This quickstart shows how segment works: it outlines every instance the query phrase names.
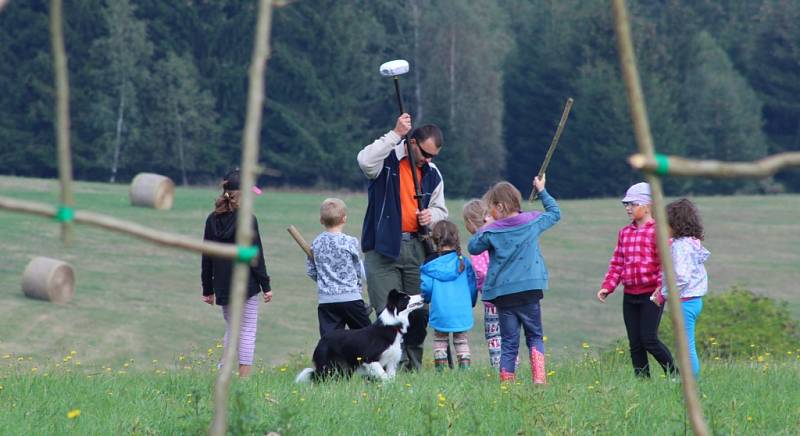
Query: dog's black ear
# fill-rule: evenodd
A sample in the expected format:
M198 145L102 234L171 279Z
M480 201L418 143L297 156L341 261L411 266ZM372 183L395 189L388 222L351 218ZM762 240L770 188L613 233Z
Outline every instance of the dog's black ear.
M392 289L387 296L387 302L390 301L397 301L401 294L400 292L395 289Z

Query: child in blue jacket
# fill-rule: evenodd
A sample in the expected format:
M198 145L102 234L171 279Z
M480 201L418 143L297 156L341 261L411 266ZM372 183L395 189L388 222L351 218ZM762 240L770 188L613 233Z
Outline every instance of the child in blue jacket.
M545 208L545 212L537 216L529 212L521 212L521 193L507 181L495 184L484 197L495 222L483 227L471 239L468 246L470 254L475 255L489 249L490 263L482 289L484 301L488 301L496 306L500 325L501 347L500 378L502 382L514 381L515 377L515 362L519 346L519 328L523 328L529 350L532 369L532 380L534 384L544 384L546 379L542 324L541 320L540 301L543 297L543 292L548 286L548 273L539 246L539 237L543 232L557 223L560 218L560 210L555 200L545 189L545 178L534 178L533 184Z
M429 256L421 267L421 294L426 302L430 303L430 313L429 324L434 330L433 351L435 368L442 371L447 364L447 351L449 340L449 334L453 332L453 343L459 367L466 370L470 365L471 357L467 334L474 324L472 311L477 299L475 273L469 260L461 254L458 229L452 222L441 220L434 225L431 236L437 248L436 252Z

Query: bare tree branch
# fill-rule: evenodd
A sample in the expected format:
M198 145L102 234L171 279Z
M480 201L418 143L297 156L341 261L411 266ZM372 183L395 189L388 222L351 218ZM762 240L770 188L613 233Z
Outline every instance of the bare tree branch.
M91 225L131 236L160 245L197 252L216 257L234 259L238 258L238 249L235 245L195 240L188 237L167 232L150 229L139 224L96 213L78 210L74 212L74 222ZM8 198L0 195L0 209L26 213L48 217L55 217L58 211L55 206L39 203Z
M628 161L633 168L647 172L680 176L703 176L719 178L761 178L768 177L785 168L800 167L800 152L785 152L766 157L752 162L726 162L715 160L702 160L692 159L676 156L656 155L649 158L643 154L635 154L629 157Z

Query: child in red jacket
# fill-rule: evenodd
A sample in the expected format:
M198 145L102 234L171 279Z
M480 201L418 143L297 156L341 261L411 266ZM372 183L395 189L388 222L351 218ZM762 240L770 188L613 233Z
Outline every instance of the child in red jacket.
M675 370L674 364L670 351L659 339L657 334L663 308L650 301L649 297L657 289L661 289L661 265L656 243L656 230L651 208L652 203L649 184L642 182L630 187L622 201L631 223L619 231L617 244L601 287L596 296L603 303L622 281L624 291L623 304L623 315L628 337L632 362L636 376L650 377L647 353L651 354L667 373L673 374Z

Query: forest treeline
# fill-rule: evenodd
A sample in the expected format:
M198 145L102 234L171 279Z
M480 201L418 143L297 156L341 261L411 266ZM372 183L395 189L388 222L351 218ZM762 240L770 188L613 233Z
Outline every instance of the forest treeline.
M617 59L610 2L577 0L297 0L275 10L261 141L261 162L268 170L258 181L263 185L361 189L366 183L354 159L359 149L393 126L397 114L393 84L378 74L379 64L395 58L408 59L412 70L400 80L405 102L416 123L436 123L444 129L446 143L436 163L441 167L449 196L476 195L498 179L510 179L525 193L546 152L567 97L574 97L575 105L548 174L550 190L559 197L619 196L629 183L642 179L624 161L636 148ZM163 173L184 184L208 184L239 161L246 102L248 65L252 49L256 2L237 0L71 0L65 3L65 32L70 82L72 145L76 179L125 182L141 171ZM656 147L662 153L726 160L749 160L800 147L800 0L640 0L629 2L635 44ZM56 176L53 118L54 94L47 0L11 1L0 13L0 174L46 177ZM800 191L800 171L792 170L763 181L668 178L665 183L667 195Z

